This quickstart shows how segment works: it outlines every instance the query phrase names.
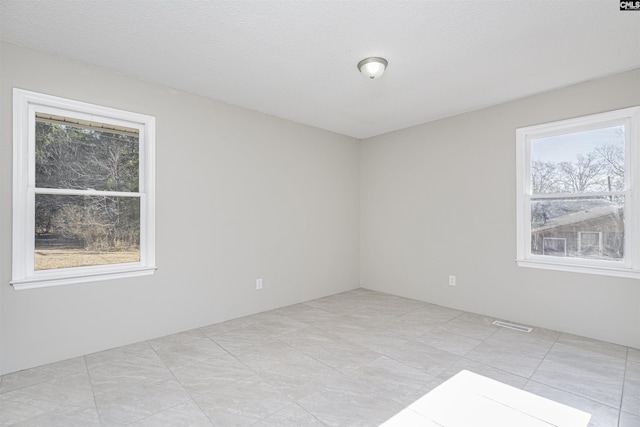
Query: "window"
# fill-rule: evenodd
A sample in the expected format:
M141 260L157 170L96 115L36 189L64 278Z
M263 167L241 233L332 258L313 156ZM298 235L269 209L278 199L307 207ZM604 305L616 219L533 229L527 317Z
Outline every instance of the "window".
M573 119L517 129L517 184L518 188L517 225L517 264L521 266L627 277L640 278L640 223L626 218L636 218L640 213L640 106Z
M543 255L566 256L566 238L543 237L543 246L542 251Z
M149 116L98 106L18 89L14 89L14 173L13 196L13 244L12 285L17 289L23 289L152 274L155 269L154 162L155 119Z
M578 246L581 256L587 257L592 256L597 258L603 256L603 249L602 242L601 238L602 234L601 232L585 232L581 231L578 235ZM618 246L622 247L621 243Z

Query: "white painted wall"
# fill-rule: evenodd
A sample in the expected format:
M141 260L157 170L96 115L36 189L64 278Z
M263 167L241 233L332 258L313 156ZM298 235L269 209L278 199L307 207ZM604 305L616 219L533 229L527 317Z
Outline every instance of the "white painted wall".
M632 106L640 104L640 69L601 79L365 140L361 148L361 262L363 287L505 319L568 332L640 348L640 281L636 280L516 267L515 128ZM447 286L450 273L457 276L457 287Z
M104 70L6 44L0 44L0 373L5 373L210 324L216 322L352 289L359 284L359 144L357 140L114 74ZM157 121L157 273L149 277L15 292L9 284L11 259L12 88L16 87L155 116ZM264 278L264 290L255 291L255 278Z

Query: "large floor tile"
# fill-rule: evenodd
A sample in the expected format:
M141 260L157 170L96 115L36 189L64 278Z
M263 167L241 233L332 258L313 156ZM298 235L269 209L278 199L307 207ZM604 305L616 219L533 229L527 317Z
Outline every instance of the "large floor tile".
M305 323L309 326L321 321L330 321L341 315L307 305L303 303L285 307L277 310L279 313L288 317Z
M399 317L399 319L413 319L425 322L436 322L439 324L445 323L459 316L464 313L462 311L445 307L432 304L425 304L423 306L404 315Z
M252 376L256 373L234 357L228 354L222 356L214 357L200 363L187 366L173 371L176 378L191 395L219 389L234 383L239 380Z
M588 427L615 427L618 422L619 413L618 409L556 388L532 381L529 381L524 388L524 390L551 400L555 401L591 414L591 419Z
M485 343L505 348L518 348L527 352L536 357L543 358L555 344L559 335L553 331L539 329L535 329L531 332L527 332L517 331L506 328L502 328L484 341Z
M487 325L480 323L454 318L438 328L440 328L461 335L480 340L483 340L489 337L498 331L498 327L491 325Z
M159 383L174 379L173 375L160 358L152 349L148 348L145 352L136 354L127 360L122 360L112 363L99 365L89 370L89 374L94 392L96 394L140 388L144 388L148 384Z
M477 339L455 333L443 328L436 328L417 337L415 340L429 345L437 349L445 351L461 356L463 356L482 343L482 341Z
M378 319L367 316L358 317L351 314L343 314L334 318L316 322L313 326L324 330L333 334L349 338L359 336L368 335L375 331L383 322Z
M387 323L386 328L389 330L403 331L402 336L408 339L413 339L446 323L448 320L429 317L425 317L423 310L417 310L422 314L415 314L415 311L404 316L393 319ZM407 333L411 334L407 337Z
M86 355L85 358L87 367L91 369L102 365L126 361L130 360L140 355L149 354L151 348L147 341L133 344Z
M190 343L205 338L203 331L199 329L187 331L180 333L174 334L159 338L148 341L151 347L157 350L177 345Z
M86 364L83 357L79 357L34 368L21 371L3 376L0 383L0 394L21 388L45 382L57 378L77 373L86 372Z
M279 337L278 340L285 343L291 347L298 349L307 350L311 348L322 348L331 345L348 345L353 342L342 338L332 331L328 330L329 329L315 326L309 326L305 328Z
M285 364L276 365L260 373L260 377L273 386L280 392L293 401L296 401L309 395L331 383L336 381L343 377L343 374L307 356L305 359L293 360Z
M251 425L251 427L322 427L326 425L307 411L303 409L297 404L292 404L277 412L264 418L256 423Z
M499 319L475 313L467 312L462 312L456 319L467 321L478 323L488 326L496 326L491 324L495 321Z
M350 314L356 306L351 299L347 298L341 298L340 296L332 297L327 297L305 302L305 304L311 307L315 308L331 313L335 314L342 315Z
M192 400L188 401L162 411L142 420L129 424L128 427L212 427L213 425L208 418L202 411Z
M638 416L640 416L640 363L628 361L625 373L622 404L621 410Z
M204 338L193 341L161 348L155 351L168 368L173 370L208 360L208 359L227 354L229 353L221 347L215 342L208 338Z
M361 346L382 354L407 343L412 339L405 336L400 336L391 332L387 329L379 325L380 326L372 326L368 327L360 326L356 329L350 330L346 327L335 332L340 338L360 345Z
M91 408L94 404L94 397L88 377L86 373L74 374L18 389L0 395L0 425L11 425L29 420L40 416L44 419L52 418L56 413L61 413L74 408Z
M622 386L624 381L626 358L626 348L612 344L571 335L563 334L553 346L537 370L531 378L535 381L597 401L614 407L619 408L622 396Z
M604 375L619 376L624 375L626 359L613 356L600 352L557 342L551 349L546 356L546 360L556 361L561 363L571 361L571 364L582 369L599 373Z
M241 318L236 318L238 319L234 319L210 325L200 328L200 331L206 336L211 338L211 337L235 330L249 325Z
M432 376L438 375L459 360L460 357L451 353L437 349L424 343L413 341L393 349L387 353L388 357L414 368L418 369Z
M269 334L274 335L286 335L305 328L309 326L308 323L286 316L278 316L278 317L260 322L258 326L264 330Z
M376 360L349 373L348 377L364 385L372 388L389 399L400 404L405 404L419 390L429 383L433 376L419 369L407 365L387 357L381 357Z
M523 388L528 379L526 378L498 368L471 360L463 357L458 360L436 377L438 384L442 383L457 374L463 370L467 370L517 388Z
M387 312L379 307L375 306L367 306L363 307L355 307L347 316L350 320L351 323L359 325L366 328L379 327L385 325L398 317L397 315Z
M620 418L619 422L618 427L635 427L640 426L640 416L638 416L633 414L627 413L623 411L623 412L620 413Z
M190 400L189 396L182 386L175 380L155 381L141 381L123 388L118 388L95 395L95 401L103 426L119 426L143 420L153 415Z
M255 324L251 324L234 329L228 332L227 332L210 337L213 341L232 354L241 349L264 344L274 338L276 334L271 334L266 331Z
M325 345L312 345L306 346L302 351L308 356L342 373L347 373L357 368L367 364L379 358L381 354L359 344L338 338L334 341L330 342Z
M19 422L38 416L58 409L56 405L47 401L39 401L31 397L29 393L24 393L24 389L10 392L0 395L0 426L7 426L14 425Z
M628 348L623 346L593 339L574 335L565 333L560 335L557 341L560 344L573 347L590 353L613 357L622 359L626 359Z
M536 371L531 377L532 380L546 385L548 385L619 409L621 403L623 378L622 375L608 374L597 372L577 366L573 360L553 360L545 359Z
M20 390L29 395L32 400L46 401L57 406L75 405L82 406L90 406L93 402L93 391L89 376L85 370L85 372L74 374L59 378L54 379L43 383L28 387L29 388Z
M376 392L373 388L350 379L343 379L332 384L324 389L318 391L298 402L298 404L328 426L377 426L401 410L403 406Z
M301 360L308 359L302 348L293 347L284 342L277 339L271 339L260 344L247 347L240 348L233 351L233 356L253 371L260 372L278 366Z
M96 407L93 404L89 406L65 406L56 408L56 410L45 413L14 424L15 427L100 427L101 425Z
M467 370L512 386L517 388L521 388L526 384L527 379L511 373L486 365L462 357L457 359L456 361L439 374L433 377L429 380L425 382L423 387L410 395L405 402L405 407L419 399L435 388L463 370Z
M227 426L248 426L257 422L293 403L287 396L281 393L273 386L257 376L246 378L224 388L200 394L194 396L194 400L214 425Z
M416 323L409 325L405 319L397 320L401 318L393 318L375 326L375 329L377 334L404 340L409 341L413 340L425 333L434 329L437 325L433 323L426 322Z
M405 299L395 297L397 298L389 298L379 301L373 301L363 308L356 309L352 313L379 315L381 318L396 317L404 315L416 310L424 308L426 304L413 300Z
M241 318L246 324L253 325L262 324L266 322L279 319L285 317L276 310L268 310L257 313L245 316Z
M504 346L483 342L465 355L466 358L527 378L531 376L543 360L544 355L539 353L531 353L528 349L515 346L504 347Z

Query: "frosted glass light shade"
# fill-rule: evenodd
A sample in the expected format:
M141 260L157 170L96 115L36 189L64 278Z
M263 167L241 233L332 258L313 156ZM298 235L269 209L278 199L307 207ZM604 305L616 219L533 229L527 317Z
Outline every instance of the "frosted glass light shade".
M372 57L361 60L358 64L358 68L365 78L374 79L380 77L384 72L388 64L388 63L384 58L376 57Z

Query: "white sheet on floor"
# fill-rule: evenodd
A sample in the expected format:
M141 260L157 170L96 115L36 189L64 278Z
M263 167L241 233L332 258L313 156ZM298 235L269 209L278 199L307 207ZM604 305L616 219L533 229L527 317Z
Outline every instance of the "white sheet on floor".
M468 371L463 370L422 397L383 424L384 427L409 427L414 426L437 427L569 427L586 427L591 417L590 414Z

